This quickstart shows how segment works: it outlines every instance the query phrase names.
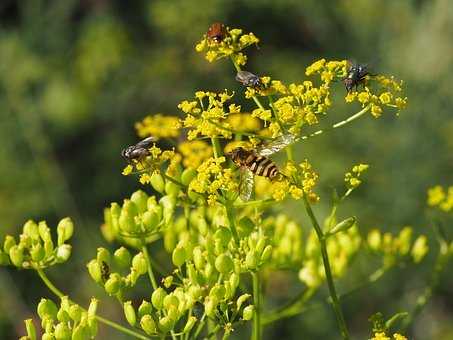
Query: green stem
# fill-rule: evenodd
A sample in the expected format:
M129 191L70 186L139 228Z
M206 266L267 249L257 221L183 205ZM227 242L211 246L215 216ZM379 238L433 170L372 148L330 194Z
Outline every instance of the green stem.
M331 126L324 129L319 130L308 135L304 135L298 138L297 140L305 140L312 137L320 135L328 131L330 131L344 126L356 120L368 112L371 107L371 105L365 106L362 110L351 116L346 119L336 123Z
M261 287L260 276L259 272L252 272L253 286L253 297L255 309L255 313L253 321L253 325L252 340L261 340L262 336L261 313Z
M147 263L147 269L149 278L152 286L155 291L158 287L153 271L150 259L150 257L145 243L142 247L142 251L144 256Z
M98 315L95 315L96 320L113 328L121 332L142 340L148 340L152 338L150 338L120 325L112 321L102 317ZM42 269L36 269L38 274L47 287L57 296L61 299L64 295L58 288L54 286Z
M314 228L320 243L320 246L326 278L330 294L332 301L333 308L337 319L338 325L340 329L341 335L344 340L349 340L349 334L344 317L342 311L340 303L336 290L331 270L330 262L328 257L327 248L325 236L314 214L306 195L304 193L304 201L305 209L311 221L313 228Z
M194 339L197 339L199 334L205 325L205 322L206 314L204 313L201 318L198 326L194 333Z
M226 213L227 211L227 216L232 234L235 242L239 247L240 240L237 231L235 221L234 207L228 200L225 205Z
M211 141L213 147L214 157L217 158L221 157L222 156L222 152L218 138L212 136Z
M234 207L242 207L258 205L267 204L275 202L276 201L272 198L267 198L265 199L255 200L243 202L236 203L235 202Z

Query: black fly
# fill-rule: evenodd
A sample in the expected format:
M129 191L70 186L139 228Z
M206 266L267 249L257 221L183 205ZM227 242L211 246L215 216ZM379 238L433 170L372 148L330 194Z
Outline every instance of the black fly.
M150 154L149 150L148 150L151 145L155 142L155 138L153 137L147 137L136 144L128 147L122 150L121 153L122 157L125 158L128 163L132 163L134 160L139 161L140 161Z
M350 62L348 72L345 78L343 78L343 82L348 93L352 91L354 86L357 91L357 89L358 85L363 84L366 80L366 76L371 75L369 71L368 66L367 64L363 64L353 63Z
M260 78L256 75L250 72L246 71L238 71L236 76L235 79L239 82L245 86L256 88L258 88L262 87L262 84Z

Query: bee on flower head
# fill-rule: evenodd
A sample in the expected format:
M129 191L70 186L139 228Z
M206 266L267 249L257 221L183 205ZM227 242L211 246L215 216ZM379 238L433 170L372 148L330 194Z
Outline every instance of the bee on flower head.
M263 85L259 76L247 71L238 71L236 76L235 79L243 85L249 87L257 88L261 88Z
M208 40L214 41L215 43L219 43L223 41L227 35L227 31L225 25L221 23L217 22L214 22L209 28L206 34Z
M343 78L343 82L348 93L352 91L354 86L357 91L358 85L366 83L366 76L373 76L369 71L368 64L361 64L355 63L348 61L348 71L346 77Z
M279 137L270 143L261 145L254 149L249 150L241 147L237 147L227 154L236 165L240 168L241 172L240 187L239 185L240 196L243 201L247 201L250 199L254 184L254 176L262 176L272 180L285 175L280 172L276 164L268 157L296 141L296 137L290 133Z
M134 145L129 146L121 151L121 154L124 159L130 164L134 162L134 161L139 162L145 158L146 156L150 155L149 148L156 139L153 137L147 137L136 144Z

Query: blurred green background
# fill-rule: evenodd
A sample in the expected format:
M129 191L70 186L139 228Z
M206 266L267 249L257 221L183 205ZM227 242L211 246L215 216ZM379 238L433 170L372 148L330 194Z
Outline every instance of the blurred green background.
M352 58L363 62L372 61L376 72L395 75L406 82L409 106L398 119L387 113L379 121L369 116L343 129L311 139L297 148L297 159L308 157L321 175L322 200L316 210L320 216L328 211L330 186L341 187L344 173L353 163L364 162L371 164L366 181L342 210L341 215L356 214L363 230L375 227L396 232L404 225L413 225L417 231L429 234L433 253L421 265L394 270L378 283L358 292L344 300L345 315L355 339L366 339L370 328L368 317L379 310L388 315L411 308L427 282L437 249L425 215L426 189L435 184L453 184L453 2L449 0L304 0L215 0L135 1L105 0L23 1L1 0L0 9L0 238L7 233L17 233L26 219L47 220L53 227L62 216L72 216L76 223L73 256L67 264L50 270L49 276L78 302L87 303L91 295L105 296L102 290L91 283L84 264L94 256L96 247L106 245L99 232L103 207L130 195L139 185L136 178L122 176L121 148L138 140L132 124L151 113L179 114L176 105L199 89L221 90L225 88L239 90L232 65L226 61L210 64L194 51L194 45L212 22L218 21L253 32L262 40L258 49L250 47L248 70L287 81L301 81L307 64L322 57L334 59ZM52 297L32 272L0 268L0 339L16 338L24 333L22 320L33 315L40 296ZM447 269L440 287L411 329L411 339L453 339L453 273ZM338 334L333 313L326 304L265 329L266 339L337 339ZM370 263L359 263L339 285L339 291L345 291L370 273ZM338 109L328 118L337 121L358 110L342 104L343 88L338 83ZM123 320L122 312L109 298L103 298L101 311L112 319ZM123 339L119 334L101 326L100 338ZM298 220L304 220L296 208L289 213Z

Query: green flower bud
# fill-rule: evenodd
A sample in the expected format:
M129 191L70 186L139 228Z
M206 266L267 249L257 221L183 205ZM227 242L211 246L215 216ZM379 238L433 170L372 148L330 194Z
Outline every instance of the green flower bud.
M5 252L5 253L9 254L9 252L12 247L16 245L16 242L13 236L10 235L6 235L3 248Z
M57 319L58 321L66 323L70 321L71 318L70 317L68 313L64 310L60 308L57 314Z
M205 259L203 255L203 251L202 251L201 247L198 246L193 249L193 258L195 266L197 270L201 270L204 268L205 264Z
M162 309L163 305L164 298L168 295L167 294L163 288L159 287L159 288L155 290L152 294L151 300L152 304L155 308L159 310Z
M165 185L165 191L168 195L172 196L177 197L180 191L180 186L170 181L167 181Z
M163 307L168 310L170 309L170 306L174 306L177 308L179 304L179 301L176 295L172 294L168 294L170 295L166 295L163 300Z
M155 323L151 315L145 315L141 318L140 323L140 325L147 335L151 335L156 333L157 332Z
M147 201L149 197L148 196L144 191L140 190L138 190L131 195L131 201L134 202L138 210L139 215L140 214L144 213L147 209Z
M244 217L240 219L238 225L238 232L242 238L250 235L253 231L255 227L255 225L251 219L247 217Z
M40 239L39 233L39 229L37 224L33 221L31 220L29 220L24 224L23 229L23 234L29 236L32 240L36 241Z
M152 187L158 192L162 194L163 194L165 187L165 182L163 177L159 172L155 172L151 175L150 182Z
M207 297L204 304L205 310L205 312L208 317L214 317L217 305L217 301L211 297Z
M45 221L41 221L38 225L39 234L42 240L45 241L51 241L51 234L50 230Z
M214 239L219 241L222 245L226 247L232 238L232 235L231 230L223 226L218 228L214 235Z
M193 263L191 263L186 265L186 268L188 276L189 279L192 284L198 284L199 282L199 276L197 271L195 268Z
M369 246L372 250L376 251L380 250L382 243L382 239L380 231L376 229L372 230L368 233L367 241Z
M127 268L131 266L131 255L129 251L124 247L121 247L114 252L114 260L117 265L122 268Z
M118 222L121 212L121 207L115 202L113 203L111 203L110 209L110 213L112 226L117 232L119 228Z
M70 340L83 340L90 339L90 332L87 326L85 325L79 324L81 325L76 326L73 331L72 334L72 339Z
M72 221L68 216L60 221L57 227L58 245L62 245L63 243L71 238L73 234L74 226Z
M193 285L189 287L188 293L194 301L198 301L202 295L202 290L200 286L198 285Z
M44 241L44 245L45 255L46 258L52 256L54 251L54 247L53 243L51 239Z
M145 274L147 271L147 262L142 252L140 252L133 257L132 262L132 268L137 271L138 274L141 275Z
M144 316L152 313L152 304L149 302L145 300L144 299L138 309L138 316L140 319Z
M266 239L264 237L260 237L255 247L255 250L256 254L262 254L263 251L266 244Z
M37 308L37 312L40 318L43 319L48 318L51 320L56 320L57 318L58 309L54 302L51 300L42 298L39 303Z
M98 327L97 320L95 316L88 316L88 326L91 337L91 338L95 338L96 334L97 336Z
M163 196L159 201L159 204L162 206L163 210L163 218L166 226L170 222L173 217L175 207L176 203L175 198L174 196L166 195L167 196Z
M195 169L191 168L187 168L182 172L181 179L182 184L189 186L190 182L197 176L197 172Z
M174 322L170 317L166 316L159 320L159 329L160 329L162 333L166 333L173 329L174 323Z
M246 256L246 267L251 270L252 270L256 269L258 264L258 260L256 255L254 251L249 251Z
M335 226L329 231L328 236L337 234L347 230L356 225L357 219L353 216L354 217L350 217L342 221Z
M148 231L151 231L155 229L158 225L160 221L158 216L157 213L150 211L146 211L142 216L142 221L145 227Z
M66 262L69 258L71 254L72 246L68 244L63 244L57 248L56 255L57 262L60 263Z
M184 264L187 257L186 251L182 246L178 246L173 250L172 257L172 261L175 266L180 267Z
M419 263L425 256L428 252L429 248L427 242L427 237L424 235L420 235L415 241L413 245L411 253L413 260L415 263Z
M127 199L125 199L123 203L122 210L123 211L127 212L131 217L134 217L138 215L138 208L136 204L132 201Z
M45 255L45 251L43 247L40 243L36 243L35 246L34 244L30 250L30 253L31 257L34 262L38 262L44 259Z
M67 340L71 339L72 333L66 323L60 322L55 327L54 331L54 335L57 340Z
M122 231L133 234L134 233L138 233L140 230L138 226L136 225L135 220L133 215L129 214L126 210L122 210L118 220L119 226Z
M55 340L55 337L50 333L45 333L43 334L41 339L44 340Z
M248 300L251 296L250 294L244 294L242 295L238 298L236 302L237 308L237 310L239 310L244 302Z
M216 284L215 286L211 288L209 295L210 297L216 299L214 300L218 301L222 300L225 296L226 290L224 286L222 285Z
M120 291L121 287L121 278L119 274L115 273L112 273L109 278L105 283L104 287L107 294L112 295L110 296L115 295Z
M88 270L90 275L92 278L96 283L101 283L103 280L102 275L103 277L101 267L97 260L92 259L87 265Z
M34 325L32 319L27 319L24 321L25 323L28 339L31 340L36 340L36 330Z
M261 260L262 262L266 262L271 258L272 254L272 249L273 249L271 245L267 245L264 249L261 255Z
M123 305L124 312L126 319L131 326L135 326L136 322L136 313L134 308L132 305L131 301L128 301L123 304Z
M197 320L198 319L194 316L190 316L187 321L185 327L184 325L183 333L187 333L191 331L191 330L195 324Z
M60 305L60 309L66 311L68 314L69 312L69 310L72 304L70 301L68 296L64 296L61 298Z
M13 245L9 250L9 256L11 261L14 266L18 267L22 267L22 266L24 259L24 251L22 247L17 245Z
M232 287L235 289L239 286L240 278L238 274L234 273L232 273L229 279L229 281Z
M91 317L96 315L98 304L99 300L95 298L91 298L91 300L88 309L87 313L88 317Z
M250 306L245 307L243 311L243 319L247 321L251 320L253 318L255 309L253 305L248 305Z
M167 315L174 323L179 319L180 315L180 314L177 307L171 304L167 310Z
M234 265L233 261L229 255L225 254L222 254L216 258L215 263L215 267L217 271L223 274L227 274L233 270Z
M69 311L68 313L72 320L74 320L76 324L77 323L81 320L82 316L82 311L81 307L76 304L74 304L70 306Z
M106 249L102 247L99 247L97 250L96 258L99 264L100 263L105 262L109 267L110 265L110 260L111 256L109 251Z
M162 281L164 285L164 287L168 288L172 285L174 278L174 277L170 275L170 276L165 277Z

